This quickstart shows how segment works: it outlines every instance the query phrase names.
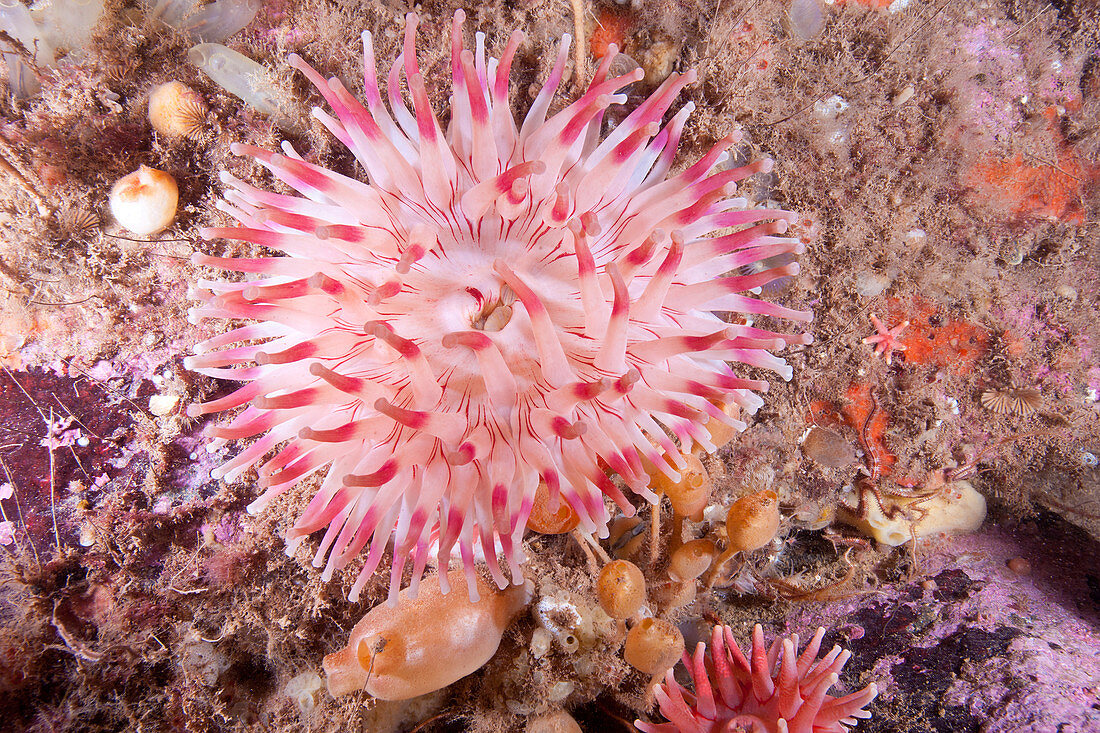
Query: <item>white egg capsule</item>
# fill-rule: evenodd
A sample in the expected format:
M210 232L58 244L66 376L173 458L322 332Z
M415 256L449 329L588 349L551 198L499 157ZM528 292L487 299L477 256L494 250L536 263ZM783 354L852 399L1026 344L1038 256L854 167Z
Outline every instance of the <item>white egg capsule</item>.
M174 222L178 201L178 189L175 179L166 172L142 165L138 170L123 177L114 184L109 196L110 209L116 220L127 230L138 235L151 235L163 230Z

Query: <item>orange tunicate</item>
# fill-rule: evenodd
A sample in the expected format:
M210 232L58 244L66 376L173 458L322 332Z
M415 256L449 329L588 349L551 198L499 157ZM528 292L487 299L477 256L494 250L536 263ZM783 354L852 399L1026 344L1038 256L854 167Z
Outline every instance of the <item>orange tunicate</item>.
M329 691L333 698L362 689L375 698L386 700L404 700L441 689L479 669L495 654L507 624L531 601L531 584L512 586L500 592L479 577L477 583L482 599L472 603L466 590L464 571L456 570L447 574L452 591L444 596L437 576L428 577L421 583L418 595L414 599L407 588L398 595L396 605L380 604L372 609L353 627L347 647L325 657L323 661Z
M662 619L646 618L631 628L627 635L624 646L624 660L643 673L654 675L662 674L676 664L680 659L685 648L684 636L676 626Z
M557 508L552 512L550 508L550 494L548 486L544 481L540 481L537 487L531 511L527 523L529 529L542 534L563 534L571 531L579 524L579 518L574 509L559 495L557 499Z
M697 595L697 584L696 580L680 581L671 580L661 584L655 589L655 596L660 606L666 612L686 606L693 602Z
M1048 161L1025 157L1021 153L1012 158L1004 158L992 153L983 156L960 178L971 189L974 202L987 206L1002 215L1022 219L1044 219L1078 225L1084 220L1086 209L1082 204L1090 184L1100 178L1100 167L1078 155L1074 145L1067 143L1061 131L1062 116L1054 105L1042 112L1048 123L1045 143L1053 148Z
M739 434L740 430L712 417L702 426L709 433L711 441L717 449L726 445L735 437ZM736 420L740 420L740 406L734 402L727 405L716 405L724 411L729 416Z
M641 608L646 598L646 581L641 571L634 563L624 560L614 560L603 567L597 581L597 595L601 608L613 619L626 619L631 617Z
M709 474L698 457L691 453L682 455L687 465L680 471L681 479L677 482L672 482L662 473L655 473L650 487L657 493L668 495L675 514L697 520L701 519L701 515L709 500L713 484Z
M768 543L776 534L780 520L778 496L773 490L763 490L738 499L728 510L726 524L728 547L735 552L739 552L756 550Z
M764 490L743 497L734 502L728 510L726 523L727 547L713 564L713 568L707 583L708 589L713 586L722 570L730 558L737 553L756 550L768 543L776 534L780 520L778 496L773 490Z
M688 581L699 577L709 568L717 553L715 543L707 539L697 539L688 542L676 549L672 554L669 567L669 574L672 579L678 581Z

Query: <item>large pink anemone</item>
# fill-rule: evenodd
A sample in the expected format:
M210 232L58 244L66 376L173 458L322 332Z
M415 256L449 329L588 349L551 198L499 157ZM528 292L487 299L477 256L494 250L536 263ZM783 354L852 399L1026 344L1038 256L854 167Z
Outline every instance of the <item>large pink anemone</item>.
M312 472L329 468L319 490L287 536L290 553L311 533L327 529L313 561L327 579L369 545L366 561L349 596L354 600L392 546L391 599L410 560L413 592L432 555L445 568L456 545L474 598L474 562L482 557L498 586L509 583L496 556L503 554L512 582L521 582L522 537L540 478L577 512L583 531L606 536L608 496L628 515L635 509L605 471L609 466L632 491L653 502L643 458L674 479L684 460L668 433L713 450L703 424L713 419L744 429L722 406L754 412L768 383L735 375L727 361L771 369L789 379L791 367L769 351L810 340L745 325L755 314L806 321L810 315L739 294L798 271L794 264L750 274L724 275L768 258L802 251L797 240L780 237L794 214L752 206L734 195L736 182L772 166L768 159L730 168L726 151L739 137L732 134L686 171L668 177L691 103L664 121L667 109L696 73L674 74L604 138L599 137L607 107L627 101L620 90L642 78L642 70L608 78L613 52L604 58L583 96L547 120L546 115L565 68L570 38L564 37L551 75L518 128L509 101L509 72L523 34L514 32L499 59L486 58L484 34L477 34L476 54L464 48L461 10L452 24L453 104L445 133L433 111L415 53L416 15L408 15L403 50L388 71L388 112L377 82L370 34L364 33L364 108L335 77L327 81L296 55L289 62L313 82L337 116L315 108L312 115L352 152L365 173L362 182L309 162L284 142L282 154L236 143L232 152L252 157L299 195L275 194L223 173L226 200L218 205L241 226L203 229L204 239L229 238L264 246L285 256L248 259L194 255L194 263L247 274L241 281L202 280L194 291L193 321L210 317L253 321L201 343L185 365L202 374L246 383L231 394L188 409L190 416L246 408L206 432L220 444L260 436L215 473L231 481L276 450L258 469L264 493L248 508L255 513ZM712 312L749 314L731 324ZM400 94L403 70L413 111Z
M817 658L825 631L820 627L801 655L797 655L798 636L774 640L770 648L766 647L761 626L755 625L749 660L742 654L729 627L714 626L709 656L704 643L699 642L693 658L685 652L682 662L692 677L694 695L675 681L673 668L668 671L664 682L656 687L656 696L661 712L670 722L657 725L636 721L635 726L644 733L732 733L739 730L748 733L844 733L861 718L870 718L870 713L863 709L877 696L877 686L872 683L860 691L838 698L827 694L852 654L836 646L821 659Z

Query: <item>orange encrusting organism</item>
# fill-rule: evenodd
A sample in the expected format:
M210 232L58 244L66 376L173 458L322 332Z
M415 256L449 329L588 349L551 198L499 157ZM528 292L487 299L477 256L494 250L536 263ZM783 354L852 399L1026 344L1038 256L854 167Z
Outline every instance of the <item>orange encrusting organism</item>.
M1073 224L1082 224L1084 219L1083 185L1088 173L1072 150L1062 150L1055 164L1031 164L1020 154L1006 160L990 154L984 157L969 171L966 182L993 206L1016 217L1048 219Z
M890 421L889 415L871 394L871 385L864 383L858 383L850 386L845 394L847 401L840 411L848 425L856 431L864 450L871 454L867 458L872 471L872 478L876 480L879 476L889 473L897 459L888 449L885 442L885 433Z
M807 419L814 425L824 427L834 427L845 425L854 431L863 449L873 454L867 458L873 470L877 467L878 475L888 474L896 461L895 457L886 446L885 433L890 423L890 414L878 400L872 401L871 385L867 383L852 383L845 392L845 404L839 407L831 401L823 399L813 400L810 404Z
M609 47L613 44L618 48L623 48L628 32L635 23L635 17L627 11L609 8L602 8L597 15L595 27L589 39L590 54L595 58L603 58L608 52Z
M814 426L833 427L844 425L854 430L864 451L872 453L867 458L876 479L890 471L897 459L886 445L886 431L890 424L890 414L878 400L872 401L870 383L857 382L849 385L844 395L846 403L841 407L828 400L813 400L806 418Z
M987 330L977 324L939 314L934 304L918 296L906 303L891 298L888 305L890 322L910 321L910 326L897 340L906 347L903 356L906 363L947 369L955 375L966 375L988 349L990 336Z
M1060 114L1052 105L1042 113L1058 148L1053 161L1017 154L1013 157L1003 158L991 153L984 156L963 175L963 182L975 191L980 201L1013 217L1044 219L1072 224L1081 224L1084 220L1084 196L1087 185L1100 180L1100 166L1081 161L1073 147L1065 141L1058 126ZM1078 107L1079 103L1073 105L1067 104L1067 108Z

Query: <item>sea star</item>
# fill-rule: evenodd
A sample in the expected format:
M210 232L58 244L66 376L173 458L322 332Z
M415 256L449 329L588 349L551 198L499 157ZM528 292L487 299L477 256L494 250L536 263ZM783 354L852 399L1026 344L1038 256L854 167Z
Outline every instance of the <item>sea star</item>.
M875 344L875 354L884 355L888 366L892 363L892 353L896 351L903 352L908 348L898 340L900 335L911 323L907 320L889 330L875 315L871 313L870 318L878 333L862 339L863 344Z

